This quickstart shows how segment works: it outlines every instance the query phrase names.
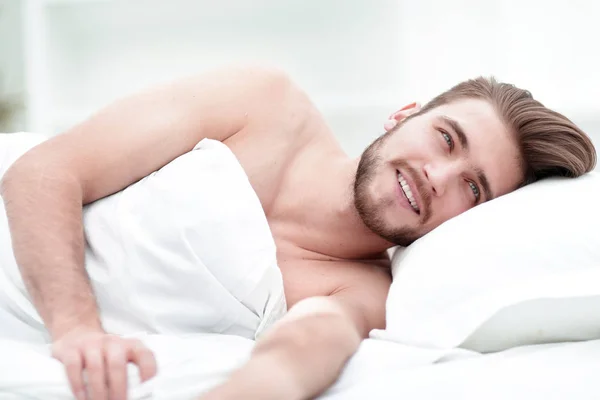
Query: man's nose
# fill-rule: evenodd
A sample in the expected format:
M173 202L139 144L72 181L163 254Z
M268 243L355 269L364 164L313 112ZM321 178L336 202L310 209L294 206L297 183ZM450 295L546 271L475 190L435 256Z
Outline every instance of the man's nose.
M423 168L425 176L430 186L431 186L432 194L439 197L443 196L451 185L458 181L464 168L461 162L455 161L454 162L432 163L425 164Z

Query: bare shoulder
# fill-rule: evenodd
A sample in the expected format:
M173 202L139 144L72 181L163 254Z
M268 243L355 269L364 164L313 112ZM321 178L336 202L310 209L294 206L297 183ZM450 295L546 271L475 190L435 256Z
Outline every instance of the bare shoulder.
M229 146L245 170L267 213L268 213L278 195L278 190L297 161L308 153L307 149L329 134L328 128L324 118L306 92L284 71L273 69L258 69L256 73L262 77L263 85L261 90L255 92L255 97L252 102L253 112L248 114L248 121L238 133L227 138L224 143Z
M253 91L255 97L251 103L254 108L253 118L248 123L242 132L256 136L264 136L279 143L298 143L310 140L315 135L320 134L320 127L324 126L325 120L307 93L294 79L290 74L283 70L274 67L250 66L243 69L246 79L256 79L261 82L260 90ZM243 140L243 135L237 135L236 139Z

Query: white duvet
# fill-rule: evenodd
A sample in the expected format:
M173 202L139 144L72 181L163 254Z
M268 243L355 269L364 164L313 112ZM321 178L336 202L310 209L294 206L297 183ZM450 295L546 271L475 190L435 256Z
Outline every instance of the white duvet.
M243 169L229 148L220 142L204 139L194 149L125 189L84 207L85 264L98 304L103 327L110 333L136 337L142 333L155 335L159 344L166 343L178 345L185 335L203 333L228 335L232 340L255 339L287 312L282 276L277 264L275 244L260 202ZM48 354L49 335L31 302L12 252L10 233L2 201L0 205L0 360L0 387L4 398L26 398L30 395L45 399L69 395L61 367ZM0 135L0 178L21 154L46 139L41 135L19 133ZM167 363L162 370L178 372Z
M191 151L177 158L162 168L121 191L85 206L83 213L85 240L85 264L98 304L103 325L111 334L130 335L140 332L165 334L212 333L232 334L254 339L287 311L282 276L277 264L275 244L260 202L239 162L227 146L220 142L204 139ZM3 201L0 208L0 321L4 320L0 338L18 340L42 344L48 342L48 334L29 298L13 255ZM44 137L24 133L0 136L0 149L3 153L1 173L26 149L41 141Z
M521 347L498 353L485 355L458 350L446 355L446 359L436 363L423 362L431 357L430 351L381 340L366 339L350 362L339 380L329 391L319 397L323 400L369 399L390 399L432 400L447 399L476 400L484 399L561 400L567 399L590 400L600 398L600 383L596 377L600 367L600 340ZM198 334L193 336L149 335L140 338L155 352L160 372L156 377L142 384L138 384L136 371L131 369L129 397L134 400L150 399L167 400L192 399L227 378L230 373L246 361L254 342L238 336L213 334ZM0 399L32 399L63 400L72 399L62 365L49 357L45 346L32 347L0 340Z

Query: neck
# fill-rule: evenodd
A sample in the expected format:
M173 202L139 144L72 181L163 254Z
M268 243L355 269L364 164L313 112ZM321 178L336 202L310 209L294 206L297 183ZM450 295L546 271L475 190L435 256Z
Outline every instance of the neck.
M344 154L337 156L330 156L322 163L315 163L311 181L311 189L304 201L310 204L310 208L303 208L304 218L310 225L310 231L318 233L315 242L321 253L335 257L353 259L366 259L380 256L382 252L394 245L373 232L366 226L358 213L354 204L353 185L359 159L351 159Z

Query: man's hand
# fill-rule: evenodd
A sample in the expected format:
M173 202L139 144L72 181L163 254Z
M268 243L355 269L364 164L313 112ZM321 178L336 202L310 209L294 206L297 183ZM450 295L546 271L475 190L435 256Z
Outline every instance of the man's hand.
M52 355L64 364L72 391L78 400L84 400L88 398L86 391L95 400L100 399L123 400L127 398L127 363L132 362L139 367L141 380L145 381L151 378L156 374L157 368L155 358L149 349L140 340L123 338L115 335L108 334L101 329L90 329L86 328L72 330L55 341L52 346ZM83 375L85 369L86 381L85 383Z

